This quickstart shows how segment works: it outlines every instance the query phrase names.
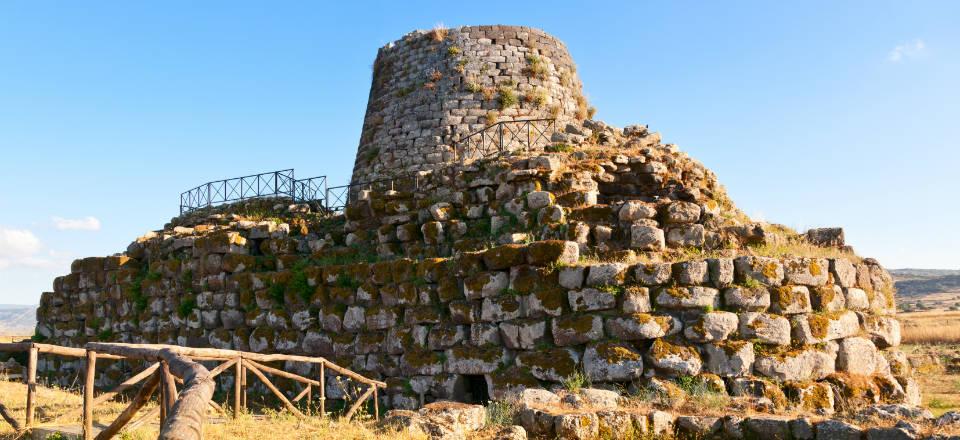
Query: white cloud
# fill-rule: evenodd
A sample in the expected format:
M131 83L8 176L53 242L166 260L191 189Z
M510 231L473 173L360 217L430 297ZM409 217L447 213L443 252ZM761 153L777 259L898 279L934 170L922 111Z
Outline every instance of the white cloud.
M30 230L22 229L11 229L0 226L0 269L7 268L13 266L22 266L35 267L45 265L48 260L37 256L42 248L41 242Z
M924 41L920 39L915 39L915 40L895 46L888 54L888 61L896 63L901 62L902 60L920 55L926 51L926 45Z
M59 217L53 217L52 220L55 226L59 230L75 230L98 231L102 225L97 218L90 216L82 218L76 219L67 219Z

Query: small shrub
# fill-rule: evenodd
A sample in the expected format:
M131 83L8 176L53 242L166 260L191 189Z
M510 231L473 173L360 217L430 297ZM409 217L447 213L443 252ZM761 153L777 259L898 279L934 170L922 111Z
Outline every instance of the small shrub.
M459 59L456 64L456 70L461 74L465 72L468 61L467 59Z
M197 307L196 298L190 297L182 299L178 307L178 314L181 318L185 318L191 314Z
M285 285L278 283L274 283L269 286L268 291L268 296L274 301L279 304L284 304L285 302L284 296L285 292Z
M445 40L449 33L449 29L442 23L439 23L427 34L429 38L436 42L441 42Z
M546 78L547 74L547 65L538 55L532 54L528 54L526 58L527 66L524 70L524 72L528 77L541 79L542 80Z
M485 100L492 100L497 90L491 87L487 87L482 89L482 93Z
M436 82L443 78L443 74L438 69L434 69L430 74L429 77L431 81Z
M518 406L514 402L502 401L491 401L487 407L487 411L486 426L508 426L513 425L519 410Z
M437 85L433 82L427 82L423 84L423 88L427 90L434 90L436 86Z
M577 371L572 374L568 376L562 381L562 385L570 392L575 394L579 392L583 387L589 387L589 381L585 374L581 371Z
M588 104L586 98L581 94L577 94L576 99L577 109L575 113L575 118L581 121L587 119L589 115L588 110Z
M482 93L484 89L482 85L477 82L476 80L471 78L465 84L465 89L471 93Z
M355 289L359 287L360 283L353 278L349 275L345 273L340 273L337 277L335 283L336 287L346 288L350 288Z
M593 120L597 110L596 107L595 107L592 106L587 109L587 118Z
M550 107L549 111L551 118L555 118L554 119L558 118L561 112L561 109L559 105L554 105Z
M546 104L548 97L546 90L538 87L534 89L527 92L524 97L524 100L529 103L535 108L541 108Z
M448 47L447 51L448 55L452 56L456 56L462 53L462 49L460 47L453 45L455 46L452 46Z
M491 125L495 124L498 120L499 116L499 112L493 110L486 112L485 118L487 125Z
M518 99L516 94L512 87L505 86L500 86L498 89L498 96L497 100L500 111L514 106L518 104Z
M741 284L745 287L750 289L754 289L762 287L762 284L757 280L752 277L747 276Z
M623 286L611 285L603 285L596 287L597 290L617 296L623 293L625 289Z
M562 153L569 153L574 151L574 147L567 144L560 143L556 144L549 145L545 147L545 151L549 152Z

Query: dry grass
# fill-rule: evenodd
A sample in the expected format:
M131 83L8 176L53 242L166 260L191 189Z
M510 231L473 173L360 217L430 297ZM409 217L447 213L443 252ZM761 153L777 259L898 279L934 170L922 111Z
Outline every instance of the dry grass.
M31 335L22 336L8 335L0 336L0 343L13 343L31 339Z
M210 440L244 439L265 440L290 439L345 439L360 440L385 438L404 440L424 439L425 437L389 429L379 430L369 418L362 422L341 423L330 419L310 418L301 421L288 412L268 411L261 415L245 414L235 420L212 419L204 427L204 438ZM37 413L38 425L50 424L57 417L82 406L82 395L57 388L38 386ZM26 387L23 383L0 380L0 400L21 423L25 416L25 405ZM106 424L113 420L126 406L126 402L118 401L97 406L94 413L95 423ZM152 439L158 436L158 426L156 421L151 425L145 425L131 432L121 433L120 439ZM0 421L0 439L16 439L20 436L7 424ZM80 425L79 417L72 420L65 420L57 425ZM137 414L142 415L154 407L156 403L151 403Z
M948 312L933 311L929 312L923 312L901 313L897 315L901 323L903 340L903 344L960 344L960 312Z
M442 23L438 23L428 34L431 39L437 42L441 42L445 40L450 30Z
M845 258L855 262L860 262L861 258L854 254L835 247L820 247L809 243L802 239L792 239L792 238L783 243L775 244L767 244L749 247L750 253L754 255L766 257L783 258L789 257L792 258L802 257L809 258Z
M948 411L960 411L960 373L948 371L944 365L948 360L960 357L960 345L954 344L914 345L901 345L902 350L912 358L916 357L938 359L939 363L926 362L914 368L914 375L920 383L924 406L931 410L936 415L940 415Z
M78 394L57 388L38 386L37 391L37 397L36 420L39 425L48 425L59 417L75 409L82 407L82 397ZM12 382L4 379L0 383L0 402L10 411L12 416L22 423L25 417L26 397L26 385L21 382ZM95 407L94 415L95 423L108 423L126 407L125 402L117 401ZM18 438L18 434L6 423L0 423L0 439L11 439ZM60 425L80 424L79 416L71 419L64 419L56 424ZM151 409L154 405L150 404L145 410Z

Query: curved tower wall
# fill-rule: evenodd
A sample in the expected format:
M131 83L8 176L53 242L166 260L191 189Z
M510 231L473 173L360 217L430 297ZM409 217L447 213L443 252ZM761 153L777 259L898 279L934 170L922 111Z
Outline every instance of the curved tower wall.
M496 121L538 118L556 118L559 123L586 117L587 106L573 60L562 42L540 30L518 26L471 26L446 30L446 35L436 31L416 31L380 49L373 67L373 79L353 173L353 182L361 182L405 172L433 169L455 159L452 146L461 138ZM516 104L510 104L510 93L516 98Z

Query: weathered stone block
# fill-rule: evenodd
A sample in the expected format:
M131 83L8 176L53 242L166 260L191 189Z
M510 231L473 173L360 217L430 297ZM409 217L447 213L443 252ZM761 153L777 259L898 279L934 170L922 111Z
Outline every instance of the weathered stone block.
M682 345L673 344L662 339L656 339L651 346L647 354L648 360L653 367L669 376L681 376L685 375L690 376L699 374L702 367L702 361L698 352L694 347Z
M601 339L603 336L603 320L600 316L591 314L581 314L579 315L569 315L556 318L552 320L552 332L554 339L554 343L559 346L563 346L576 345Z
M709 270L707 261L687 261L674 264L673 272L678 282L683 285L700 285L709 282Z
M784 278L784 267L776 258L745 256L734 259L736 280L741 283L749 278L764 284L773 286L777 286L781 284Z
M809 292L807 286L779 286L771 289L771 305L770 309L772 312L784 315L791 315L803 313L808 313L812 311Z
M640 264L633 266L632 271L635 280L640 283L647 286L652 286L666 284L672 280L672 265L668 263L650 263L646 264Z
M548 348L538 350L521 352L517 354L515 361L517 366L529 370L533 376L540 380L559 382L576 373L581 357L576 350L568 348Z
M468 347L460 346L446 350L446 356L445 371L454 374L469 374L473 375L482 374L491 374L507 361L505 350L499 347L492 346L480 347Z
M608 286L623 285L626 273L627 265L622 263L601 263L589 267L586 282L587 286Z
M711 373L726 377L744 376L750 374L755 360L755 356L753 344L748 341L725 341L711 344L706 344L702 346L705 357L704 370Z
M679 322L669 315L652 315L644 313L633 313L628 315L615 317L608 317L606 320L606 330L608 336L621 340L630 340L653 339L659 338L678 331L680 326Z
M723 292L724 302L727 308L738 311L750 311L759 312L766 311L771 304L769 291L764 287L758 287L750 288L738 286L726 288Z
M639 378L643 373L642 354L629 344L613 342L590 343L586 348L583 357L584 372L592 382L620 382L633 380Z
M780 381L801 381L822 379L835 372L835 352L825 351L814 349L801 349L797 350L787 350L768 354L757 357L754 364L754 369L757 374Z
M581 290L572 290L567 293L569 303L572 311L577 312L605 310L611 309L616 306L617 300L613 291L600 290L592 288L586 288Z
M532 349L546 340L547 323L543 320L531 319L523 319L499 323L500 339L507 348L514 349L522 349L527 350Z
M782 316L772 314L753 312L744 312L739 315L740 319L740 326L739 330L741 338L750 339L756 338L757 342L774 345L786 345L790 344L791 338L791 328L789 320Z
M689 340L696 342L706 342L721 341L726 339L734 332L738 329L739 321L737 314L723 311L712 311L702 315L695 321L684 329L684 336Z
M719 308L719 291L715 288L696 286L689 287L670 287L658 289L655 302L658 306L675 309L696 308L702 309L707 308Z

